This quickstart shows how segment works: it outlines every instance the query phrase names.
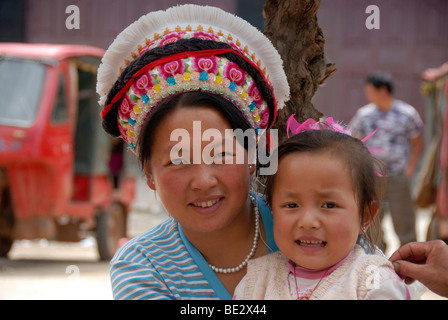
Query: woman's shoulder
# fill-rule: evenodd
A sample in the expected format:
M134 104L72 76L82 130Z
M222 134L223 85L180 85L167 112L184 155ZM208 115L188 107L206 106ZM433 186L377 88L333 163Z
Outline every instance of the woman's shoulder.
M164 253L175 254L175 251L179 251L183 248L181 239L179 233L177 222L173 218L169 218L152 228L133 238L124 244L117 252L112 260L112 262L119 260L138 260L144 257L148 259L148 256L158 256Z
M215 293L192 258L181 238L177 222L170 218L153 228L132 239L120 248L110 263L110 272L113 291L115 299L182 299L194 297L211 298L216 298ZM186 281L191 285L185 286Z

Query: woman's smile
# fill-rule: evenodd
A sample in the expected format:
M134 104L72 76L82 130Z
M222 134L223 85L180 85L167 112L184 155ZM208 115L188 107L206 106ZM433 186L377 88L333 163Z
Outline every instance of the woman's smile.
M219 201L220 201L220 198L217 198L217 199L205 201L196 201L191 204L197 207L201 207L203 208L210 207L215 204Z
M212 197L214 198L201 200L199 199L189 203L189 206L195 210L195 212L196 212L202 215L209 215L215 213L220 207L224 199L224 197Z

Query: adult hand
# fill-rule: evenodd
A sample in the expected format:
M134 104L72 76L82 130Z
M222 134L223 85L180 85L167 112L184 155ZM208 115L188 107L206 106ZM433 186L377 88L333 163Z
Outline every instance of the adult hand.
M394 266L395 270L408 285L415 280L419 281L429 289L435 293L448 298L448 245L440 240L434 240L426 242L414 242L406 244L393 253L390 259Z

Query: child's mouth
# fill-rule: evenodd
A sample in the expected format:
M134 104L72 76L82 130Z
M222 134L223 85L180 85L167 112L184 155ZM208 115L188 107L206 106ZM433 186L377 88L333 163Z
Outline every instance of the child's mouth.
M327 243L326 241L314 240L296 240L296 242L299 246L310 247L325 247L326 243Z

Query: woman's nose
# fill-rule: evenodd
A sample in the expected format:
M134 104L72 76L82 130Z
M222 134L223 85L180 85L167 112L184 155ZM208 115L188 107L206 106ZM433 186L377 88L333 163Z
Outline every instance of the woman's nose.
M216 171L214 168L214 166L201 163L202 164L196 164L192 165L193 169L191 182L191 186L192 190L207 190L214 187L218 184L218 179L216 175Z

